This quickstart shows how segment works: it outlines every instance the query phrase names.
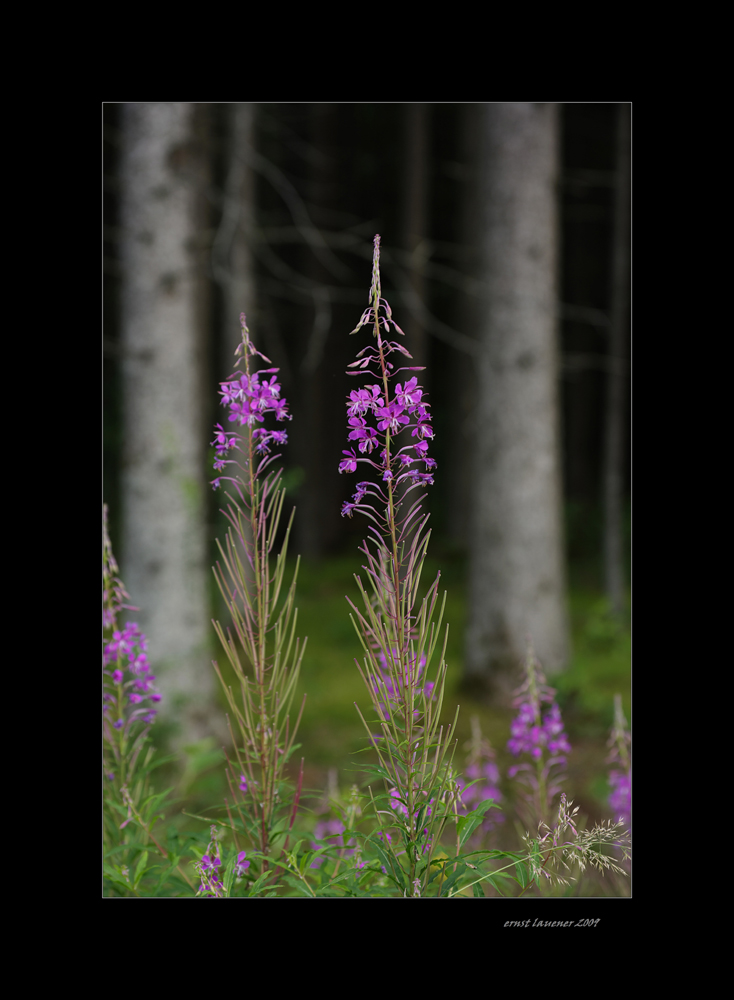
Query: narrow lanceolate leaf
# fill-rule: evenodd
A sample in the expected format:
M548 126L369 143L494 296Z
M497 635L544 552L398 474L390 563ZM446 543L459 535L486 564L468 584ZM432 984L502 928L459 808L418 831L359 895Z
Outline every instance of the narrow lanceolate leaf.
M530 879L526 866L523 863L519 862L515 864L516 879L524 890L529 883Z
M134 887L137 888L146 870L148 851L144 851L140 858L136 867L134 879Z
M235 867L237 858L236 854L233 854L228 864L226 871L224 882L224 893L225 897L229 897L235 874Z
M447 877L445 881L441 883L441 895L448 895L460 879L464 877L467 871L466 865L459 862L455 866L455 870ZM448 866L448 862L444 868L444 872Z
M460 845L463 846L474 831L479 826L483 819L486 812L491 808L497 806L492 799L486 799L477 808L465 816L459 819L457 825L457 829Z
M248 889L248 896L256 896L266 884L271 877L271 873L267 871L260 876Z

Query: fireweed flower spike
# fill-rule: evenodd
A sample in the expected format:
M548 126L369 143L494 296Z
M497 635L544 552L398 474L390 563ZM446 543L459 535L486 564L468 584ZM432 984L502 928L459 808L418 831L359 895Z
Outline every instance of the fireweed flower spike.
M566 756L571 750L564 728L558 705L554 700L555 692L547 683L529 640L525 669L525 680L515 693L514 707L520 709L511 726L511 737L506 746L514 756L528 755L533 763L522 762L508 769L508 777L516 778L526 789L524 808L519 809L525 821L547 822L551 812L553 799L560 791ZM551 707L543 714L543 704Z
M423 369L405 364L412 356L393 336L402 334L382 293L380 273L380 236L375 237L369 304L352 334L366 327L372 331L372 342L361 348L346 374L363 378L365 385L349 392L346 403L348 449L344 449L338 472L352 474L360 467L363 477L350 502L343 505L342 515L352 517L356 511L369 518L369 536L360 549L366 560L367 587L356 575L361 600L359 609L352 601L353 621L364 650L363 666L357 663L376 713L379 734L361 716L380 762L376 771L385 779L385 794L376 804L382 857L389 856L391 868L387 873L404 895L411 898L417 880L424 893L431 874L430 859L449 815L443 798L449 798L455 721L446 734L439 724L446 673L444 656L448 626L436 674L429 680L430 667L439 640L445 597L435 622L440 573L416 611L420 578L430 535L416 490L432 485L435 462L428 453L433 434L429 401L415 374ZM392 837L387 828L398 829L402 836Z
M461 806L464 811L488 799L498 804L502 799L499 770L496 761L496 755L488 739L483 737L478 717L473 716L471 720L472 737L465 746L468 751L464 772L464 778L458 778L457 782L460 790ZM498 808L488 811L475 839L478 843L482 834L487 834L499 823L504 822L504 817Z
M148 737L161 696L156 690L147 655L147 639L136 623L118 624L119 612L140 610L125 602L130 600L120 578L107 531L107 507L103 511L103 695L102 715L103 735L103 801L105 854L104 875L104 894L121 896L165 895L170 884L194 887L184 869L176 862L161 879L160 861L170 856L158 841L154 828L168 793L150 794L150 771L162 761L154 761L154 750Z
M628 828L631 821L631 737L622 708L621 695L615 693L614 702L614 725L607 745L611 748L606 762L612 765L609 775L609 783L612 789L608 801L610 808L615 816Z
M162 698L153 685L156 679L151 672L147 656L148 640L134 621L118 627L117 616L124 609L135 611L140 610L123 602L129 597L119 576L118 568L112 552L107 529L107 509L105 504L103 511L103 728L104 766L108 781L114 781L119 790L130 781L130 774L157 713L157 705Z
M291 419L277 379L278 368L252 369L257 357L270 366L271 362L254 347L243 312L241 316L242 342L238 347L236 366L244 366L221 384L220 397L234 431L215 425L215 472L228 471L211 482L215 489L225 482L234 490L224 513L229 523L224 547L218 542L221 559L213 570L233 625L225 630L219 622L212 623L239 682L239 698L224 680L217 663L213 662L228 699L232 715L227 717L237 760L229 765L228 777L238 818L231 819L263 857L258 876L272 869L270 859L286 849L299 803L304 761L295 793L288 793L285 768L292 752L303 705L294 726L289 715L306 642L295 637L297 614L294 604L298 562L289 588L283 592L286 555L293 516L292 512L279 555L272 556L285 494L280 482L281 469L270 468L279 455L275 449L287 444L287 432L274 425ZM250 863L242 852L237 864L243 876ZM237 738L231 728L232 719L239 731Z

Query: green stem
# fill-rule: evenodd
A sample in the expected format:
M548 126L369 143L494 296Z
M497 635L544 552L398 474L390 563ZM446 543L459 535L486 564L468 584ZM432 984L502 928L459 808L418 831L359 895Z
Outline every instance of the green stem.
M396 529L394 481L391 477L387 482L388 490L388 520L392 552L392 574L394 627L400 673L402 674L403 704L405 723L406 749L404 759L406 788L408 799L408 828L410 879L411 886L415 878L418 831L416 827L416 807L413 774L413 719L414 691L417 678L417 669L409 672L406 660L406 637L405 604L401 597L400 576L399 569L400 565ZM385 408L389 407L389 394L388 375L383 343L379 328L379 280L375 284L373 294L374 333L377 340L382 376ZM388 426L385 437L386 469L391 472L391 434Z
M123 792L123 799L126 803L131 811L135 819L150 838L162 856L168 861L168 853L159 843L153 834L148 824L143 821L134 805L128 789L124 787ZM193 889L193 884L180 865L176 865L177 869L189 886Z

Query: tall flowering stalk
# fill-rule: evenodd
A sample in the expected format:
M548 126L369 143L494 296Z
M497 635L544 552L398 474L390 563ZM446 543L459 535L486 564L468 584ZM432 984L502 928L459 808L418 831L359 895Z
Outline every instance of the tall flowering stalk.
M155 677L151 674L147 654L147 640L136 623L118 624L118 615L124 610L140 610L125 602L129 596L120 577L109 539L107 523L108 510L105 504L103 510L103 697L102 715L103 729L103 768L106 788L122 803L122 789L128 786L135 773L135 767L156 714L154 706L161 698L154 687Z
M380 236L375 237L369 305L353 332L371 328L373 341L359 351L347 374L364 378L365 384L349 393L347 408L349 448L339 466L341 473L354 473L362 465L369 476L358 483L352 501L343 505L342 515L352 517L356 510L369 518L369 535L360 549L366 560L367 586L355 575L361 598L360 609L351 601L352 619L364 650L364 664L357 664L373 704L380 732L375 734L359 712L380 763L373 770L386 781L386 795L376 801L384 872L407 897L424 895L431 873L431 857L452 809L445 808L444 799L452 799L451 744L457 719L445 734L439 722L446 674L445 653L448 625L434 679L427 677L439 641L445 593L436 622L433 618L438 600L440 573L417 608L418 590L430 535L416 490L432 485L436 461L428 454L433 435L429 403L416 377L407 375L422 368L398 365L411 354L398 342L387 338L402 333L380 289Z
M500 788L500 776L495 752L487 738L483 737L478 717L473 716L471 720L472 737L465 746L468 752L464 770L464 778L459 778L458 782L461 790L461 801L465 810L488 799L496 803L501 802L503 797ZM505 822L499 806L496 812L488 812L475 838L477 842L481 839L481 835L489 833L499 823Z
M121 612L140 610L125 602L130 599L120 576L110 543L107 525L108 508L103 506L103 694L102 719L104 832L105 850L105 889L111 894L139 896L160 894L167 884L179 884L174 868L190 886L190 880L178 863L180 859L171 855L156 839L153 828L160 816L158 812L171 789L153 795L150 790L150 771L173 758L156 759L148 736L161 696L156 690L147 655L147 640L137 623L120 624L117 619ZM156 854L167 863L161 866Z
M516 779L524 786L525 800L519 811L525 823L548 822L553 808L553 798L560 793L566 761L565 754L572 750L565 732L559 707L555 700L555 690L548 686L531 644L529 642L525 668L525 680L515 693L514 705L519 711L511 726L511 737L506 746L515 757L530 756L530 762L524 760L508 769L508 776ZM544 712L543 705L550 707Z
M214 467L217 472L232 471L234 475L219 475L211 484L217 489L224 480L232 487L224 513L229 523L224 547L218 542L221 559L213 570L233 624L225 630L217 620L213 624L239 685L239 698L225 681L217 662L213 662L232 711L228 717L236 761L227 765L233 807L251 844L259 853L261 875L271 870L272 854L279 852L293 825L300 797L304 761L294 796L289 793L284 771L292 751L304 704L293 726L289 715L306 642L296 638L297 611L294 606L298 561L288 590L282 591L293 511L278 555L272 557L286 492L281 484L281 469L269 468L280 455L272 449L287 442L286 432L267 425L270 417L279 422L291 419L276 378L278 368L252 369L256 358L272 363L254 347L242 312L242 343L237 347L237 365L245 367L221 384L222 404L227 408L229 421L239 427L240 434L216 426Z

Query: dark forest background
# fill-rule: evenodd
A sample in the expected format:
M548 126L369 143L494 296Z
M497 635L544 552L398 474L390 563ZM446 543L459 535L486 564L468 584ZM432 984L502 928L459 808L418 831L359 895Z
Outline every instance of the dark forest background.
M218 412L218 382L230 373L241 309L257 345L277 366L292 415L290 442L283 454L289 498L297 507L294 548L314 565L356 551L366 527L339 515L355 482L337 474L341 450L346 447L345 372L358 347L348 335L367 305L373 236L382 235L382 288L419 364L433 405L439 473L426 499L432 516L432 555L462 561L471 548L469 498L477 388L474 378L477 310L482 279L475 222L482 161L478 147L480 104L203 104L194 106L192 137L183 152L197 181L198 224L194 231L201 350L197 360L202 389L196 417L201 429L202 475L209 477L206 453ZM629 232L619 225L620 162L629 157L630 105L613 103L563 103L558 109L559 166L555 187L559 220L558 327L563 541L568 577L573 585L603 592L606 587L612 612L626 614L611 589L609 559L620 559L625 588L629 577L629 322L627 312L621 333L613 334L614 296L619 295L619 260L629 270ZM123 104L104 104L104 500L109 504L113 547L126 575L125 504L124 225L120 215L125 178ZM205 518L209 566L214 557L220 495L205 490ZM604 493L612 474L620 538L610 544L609 531L619 531ZM610 420L619 428L620 446L609 459ZM238 172L234 154L243 142L249 151Z

